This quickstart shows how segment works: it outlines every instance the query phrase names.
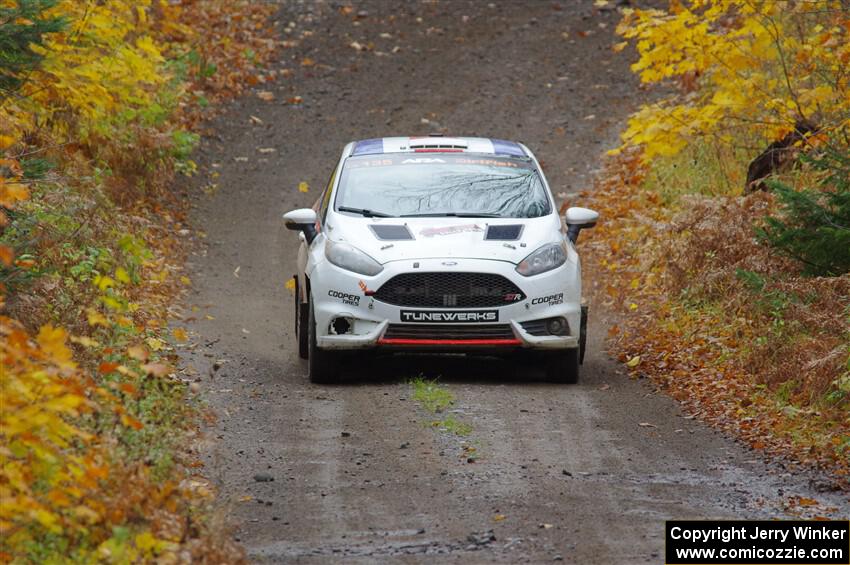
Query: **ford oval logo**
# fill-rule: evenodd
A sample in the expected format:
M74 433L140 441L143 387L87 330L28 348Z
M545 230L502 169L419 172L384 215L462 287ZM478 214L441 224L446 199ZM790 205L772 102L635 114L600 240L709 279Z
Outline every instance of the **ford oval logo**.
M457 262L451 261L447 261L440 263L444 266L450 267L452 266L456 266L457 264Z

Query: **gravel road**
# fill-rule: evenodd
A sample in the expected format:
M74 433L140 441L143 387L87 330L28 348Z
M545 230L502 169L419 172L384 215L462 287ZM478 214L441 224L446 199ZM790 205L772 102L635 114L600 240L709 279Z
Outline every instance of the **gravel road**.
M662 563L664 519L710 517L739 518L785 517L792 496L811 496L823 504L810 510L825 515L850 515L847 500L826 490L819 478L787 471L682 414L676 404L644 383L633 381L603 351L604 322L591 310L590 343L579 386L545 384L531 368L492 360L421 357L365 360L356 384L330 387L311 385L294 346L292 293L283 285L293 272L298 239L280 221L282 212L314 203L345 143L353 139L438 132L522 140L536 152L556 193L569 194L585 189L641 93L628 70L629 54L611 52L618 13L596 9L591 1L563 0L559 2L359 2L350 14L336 2L285 4L277 23L284 40L305 36L296 46L284 49L274 67L292 74L256 88L274 93L272 102L249 93L214 121L201 146L193 222L203 236L190 260L196 348L185 352L185 362L199 374L201 394L218 416L197 446L206 464L204 472L221 490L222 507L253 562L321 563L346 557L347 562L474 563L503 562ZM458 437L431 425L436 418L414 403L407 379L420 374L438 378L457 399L451 415L472 427L469 436Z

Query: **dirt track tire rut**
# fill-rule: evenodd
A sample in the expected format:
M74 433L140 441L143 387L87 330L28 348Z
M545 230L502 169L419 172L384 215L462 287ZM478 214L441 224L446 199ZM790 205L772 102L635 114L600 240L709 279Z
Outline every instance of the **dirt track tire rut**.
M366 564L380 558L410 562L539 562L557 559L586 563L661 562L664 518L782 516L787 494L813 495L848 516L848 504L836 495L815 492L811 478L763 463L758 456L682 414L676 404L644 383L629 380L603 352L604 322L591 314L589 341L579 385L545 384L540 371L522 363L454 358L358 359L357 369L363 378L342 387L309 384L293 331L294 299L285 284L293 269L298 239L283 228L280 213L313 204L346 141L446 128L452 133L524 140L538 154L556 194L586 189L600 156L637 102L636 82L628 73L628 57L611 52L617 13L595 9L592 2L456 3L358 3L359 26L332 3L285 4L279 19L282 30L290 20L315 33L282 52L275 69L289 68L293 75L261 88L276 93L273 103L246 95L213 123L199 153L200 169L220 172L214 194L198 191L194 222L206 234L191 261L195 293L189 300L201 310L193 326L200 346L186 353L186 361L201 377L202 394L218 417L199 447L207 464L204 472L220 486L222 506L253 561L322 563L336 557ZM429 415L412 402L406 379L421 374L439 378L459 400L451 414L472 427L465 439L440 432ZM384 55L352 49L352 41L374 44ZM270 474L274 481L255 482L256 473ZM303 96L303 104L282 104L294 95ZM302 180L310 185L306 195L296 189Z

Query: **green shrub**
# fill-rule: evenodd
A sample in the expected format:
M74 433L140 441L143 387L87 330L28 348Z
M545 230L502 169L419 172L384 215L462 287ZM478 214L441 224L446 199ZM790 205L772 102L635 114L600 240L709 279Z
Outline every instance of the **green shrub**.
M828 150L815 157L805 156L800 158L825 173L819 187L799 190L778 181L768 181L768 185L776 194L782 209L780 217L767 217L765 226L757 230L759 236L778 249L803 263L803 274L818 276L838 276L850 271L850 157L833 150Z
M65 27L66 21L59 17L44 18L43 13L56 4L56 0L18 0L14 6L0 6L0 96L4 99L12 92L18 89L25 81L29 72L37 68L43 57L32 50L31 45L42 45L44 34L58 32Z

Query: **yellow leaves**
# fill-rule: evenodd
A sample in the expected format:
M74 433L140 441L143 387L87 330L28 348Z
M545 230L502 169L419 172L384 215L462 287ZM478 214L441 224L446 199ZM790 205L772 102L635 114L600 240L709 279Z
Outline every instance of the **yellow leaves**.
M90 326L98 326L109 327L109 323L106 317L96 310L90 307L87 311L87 321Z
M638 366L640 364L641 360L641 359L640 355L638 355L633 357L626 362L626 366L630 368L634 368Z
M122 267L118 267L115 271L114 275L116 280L124 284L128 284L132 281L126 270Z
M188 336L184 328L173 328L171 332L175 340L182 343L188 341Z
M33 340L15 322L0 315L0 358L3 364L0 392L4 408L0 412L0 493L4 501L0 505L0 522L6 530L28 523L34 523L51 532L60 533L66 518L60 509L74 505L82 493L77 490L65 488L68 481L81 471L79 460L66 454L65 450L73 438L87 440L90 436L72 425L67 418L77 416L82 409L88 409L89 401L81 392L80 377L66 342L68 338L65 330L48 325L41 328ZM38 481L38 489L32 488Z
M733 144L732 128L737 136L749 136L774 141L781 131L792 129L799 120L816 118L820 126L836 126L850 111L850 87L845 70L850 59L850 31L841 25L847 10L834 10L829 0L815 0L805 5L780 5L771 2L753 3L743 0L703 0L671 4L669 10L624 10L624 17L617 30L623 37L634 42L640 57L632 67L645 85L675 79L680 83L681 93L644 107L634 114L623 137L624 145L643 146L645 160L677 154L697 136L714 136L712 140Z
M114 110L119 107L124 109L141 108L150 104L156 95L156 88L170 78L161 66L164 61L159 47L149 34L145 7L150 3L119 0L104 2L62 0L49 12L53 15L64 17L68 22L66 30L46 35L43 46L31 45L32 50L44 58L39 68L33 72L21 93L21 111L32 113L36 122L51 123L58 133L71 133L64 130L72 120L48 120L56 111L70 112L80 120L78 128L83 137L92 131L105 128L115 119Z
M70 341L88 348L95 348L100 347L100 343L93 339L86 336L71 336Z
M150 337L146 339L146 342L151 351L157 352L161 350L165 347L165 343L161 340L155 337Z
M56 328L51 325L45 325L40 330L37 336L36 340L42 351L46 355L60 366L72 369L75 365L72 360L72 353L66 344L67 335L64 329L60 328Z
M96 287L101 291L106 291L107 289L115 286L115 280L108 276L98 275L93 281Z
M307 193L309 189L309 186L307 182L303 181L299 183L298 188L299 192L303 193Z
M26 185L14 182L8 183L0 179L0 206L8 208L13 208L15 203L29 199L29 190Z

